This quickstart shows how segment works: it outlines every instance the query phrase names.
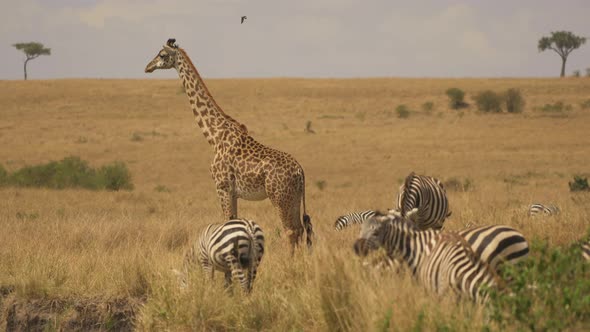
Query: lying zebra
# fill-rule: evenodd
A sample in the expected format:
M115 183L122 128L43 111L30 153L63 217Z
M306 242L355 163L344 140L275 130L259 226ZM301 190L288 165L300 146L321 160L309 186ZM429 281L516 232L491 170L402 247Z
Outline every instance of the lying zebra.
M530 205L528 211L528 216L530 217L541 216L554 216L559 214L560 210L557 206L549 204L543 205L545 204L535 203Z
M484 261L497 270L502 263L515 264L526 258L529 252L529 246L523 234L511 227L502 225L491 225L489 226L475 226L464 229L457 232L471 247L474 253L478 255ZM338 218L335 224L335 229L340 230L354 224L360 224L380 213L374 210L366 210L361 212L349 214ZM389 209L388 214L391 216L401 217L397 211ZM386 265L392 265L392 262L386 262Z
M183 272L173 270L181 279L181 283L186 287L186 273L198 263L212 279L216 270L223 272L225 276L225 286L229 287L236 278L245 292L251 292L257 271L264 254L264 234L259 225L252 221L244 219L233 219L221 224L209 224L202 232L199 238L189 249L185 255Z
M439 232L435 230L418 230L413 223L401 217L392 214L384 215L378 213L363 223L361 233L354 246L357 255L366 256L371 252L383 247L389 256L402 262L409 267L415 277L428 289L439 295L451 291L460 296L467 295L470 299L483 303L487 297L486 290L495 287L503 288L504 284L503 280L498 276L494 268L484 261L472 250L470 245L460 234L453 232Z

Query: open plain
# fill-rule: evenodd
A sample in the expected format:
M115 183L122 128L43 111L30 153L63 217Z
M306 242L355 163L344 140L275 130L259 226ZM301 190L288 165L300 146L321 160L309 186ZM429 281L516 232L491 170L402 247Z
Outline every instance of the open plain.
M85 190L0 187L0 329L90 329L189 330L355 331L424 329L479 330L488 324L483 307L429 295L408 277L363 268L351 249L359 228L336 232L332 227L337 216L357 210L392 208L401 180L412 171L464 185L447 189L453 213L445 227L458 230L468 224L508 224L522 231L529 240L545 240L552 246L565 246L583 237L590 227L590 193L571 193L568 186L574 175L590 176L590 109L580 106L590 98L590 78L548 79L275 79L206 79L209 89L225 112L247 126L257 141L292 154L306 171L306 204L316 231L315 246L311 253L301 249L291 258L278 215L268 200L257 202L239 201L239 216L257 221L266 233L266 252L251 296L224 293L221 274L212 283L197 270L191 277L191 287L182 292L169 269L181 267L183 254L205 224L221 221L221 211L208 167L214 154L197 126L178 80L88 80L0 81L0 164L8 171L75 155L95 166L122 160L130 168L135 188L131 191L93 191ZM502 91L517 87L527 101L524 112L517 114L483 114L477 110L471 97L482 90ZM553 218L530 219L526 215L527 205L534 202L555 203L563 213ZM470 107L460 110L450 110L445 91L453 86L464 90ZM397 106L404 104L410 111L408 118L398 118ZM565 104L562 110L543 110L544 104ZM304 131L309 121L314 133Z

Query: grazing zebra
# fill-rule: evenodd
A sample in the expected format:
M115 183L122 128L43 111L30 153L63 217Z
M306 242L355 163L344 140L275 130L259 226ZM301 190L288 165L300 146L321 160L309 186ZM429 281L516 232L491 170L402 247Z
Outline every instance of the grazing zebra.
M449 209L449 205L445 190L441 181L433 177L417 175L413 172L406 177L405 181L400 187L400 192L397 198L397 210L400 211L402 216L413 220L417 228L424 230L429 228L438 229L442 229L445 219L451 215L451 211Z
M225 274L226 287L230 286L233 280L238 279L244 291L250 292L256 277L256 272L264 253L264 234L259 225L252 221L244 219L233 219L221 224L211 224L206 227L198 239L188 251L185 257L184 268L186 273L190 267L200 263L206 274L210 274L212 279L215 269Z
M554 205L545 205L537 203L533 203L535 204L530 205L528 212L528 216L532 217L541 215L548 216L552 216L556 215L560 213L560 211L558 207Z
M590 262L590 240L587 240L587 241L581 244L582 249L582 253L583 257L585 260Z
M487 296L484 292L489 288L503 286L503 282L492 267L480 259L473 251L468 243L458 233L450 232L438 232L434 230L419 230L410 222L398 216L377 214L363 223L360 238L354 243L354 248L357 255L366 256L372 251L384 247L390 257L402 260L410 269L415 277L428 289L440 295L450 290L459 296L465 295L478 302L484 302Z

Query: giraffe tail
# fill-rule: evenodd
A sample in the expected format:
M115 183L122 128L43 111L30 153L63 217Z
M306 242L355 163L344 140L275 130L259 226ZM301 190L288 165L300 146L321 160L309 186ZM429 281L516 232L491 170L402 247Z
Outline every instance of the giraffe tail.
M307 246L310 250L312 246L312 238L314 234L310 216L306 213L305 192L305 175L302 169L302 193L303 215L303 224L306 234L306 240Z

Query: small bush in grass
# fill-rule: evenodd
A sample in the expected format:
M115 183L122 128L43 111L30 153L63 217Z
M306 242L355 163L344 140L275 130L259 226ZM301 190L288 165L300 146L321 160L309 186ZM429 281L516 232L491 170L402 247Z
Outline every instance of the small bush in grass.
M451 99L449 104L450 108L455 109L459 109L467 107L468 105L464 100L465 93L461 89L455 88L451 88L446 91L447 96Z
M541 111L546 112L554 112L571 111L573 107L569 104L565 104L561 101L559 101L552 104L546 104L540 108Z
M531 256L516 266L504 266L501 273L506 279L511 281L503 292L492 291L488 304L491 320L497 323L502 331L508 327L517 330L541 331L582 330L590 325L590 265L583 259L579 243L575 243L565 248L551 247L545 242L533 241L531 245Z
M586 68L586 77L590 77L590 68Z
M502 97L493 91L489 90L485 90L476 95L474 99L479 110L485 112L493 112L497 113L502 112Z
M572 182L568 182L569 187L571 192L578 191L590 191L590 188L588 183L588 179L578 175L574 175L574 181Z
M402 104L396 107L396 112L398 116L398 118L408 118L410 115L410 111L407 107L407 106Z
M101 179L105 189L110 190L117 191L122 189L127 190L132 190L133 186L130 172L124 163L120 162L114 162L113 164L107 165L100 168L98 172L99 178Z
M11 186L22 187L41 187L54 189L75 188L82 188L95 190L104 189L110 190L129 189L133 188L130 174L124 163L118 162L101 167L98 171L88 165L88 163L75 156L71 156L58 161L53 161L43 164L32 166L26 166L16 171L11 174L5 173L4 178L0 173L0 183Z
M511 88L506 91L504 95L504 100L507 112L512 113L521 113L524 109L525 105L525 101L521 93L518 89Z
M574 70L572 74L573 77L581 77L581 71L579 70Z
M0 163L0 186L2 186L6 184L8 180L8 173L4 167Z
M472 189L473 187L473 182L470 178L466 178L462 180L458 178L452 177L443 182L443 185L446 190L457 191L468 191Z
M422 110L427 113L431 113L434 109L434 103L431 101L429 101L422 104Z
M588 99L580 103L580 108L582 109L586 109L590 108L590 99Z

